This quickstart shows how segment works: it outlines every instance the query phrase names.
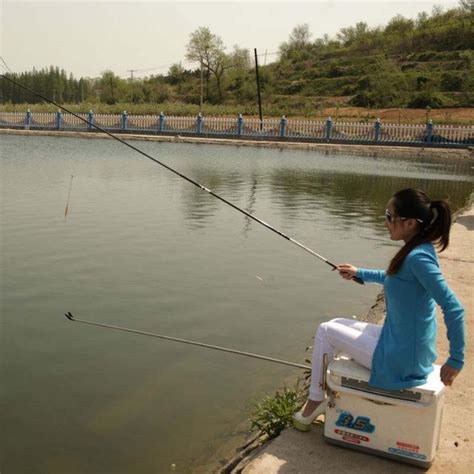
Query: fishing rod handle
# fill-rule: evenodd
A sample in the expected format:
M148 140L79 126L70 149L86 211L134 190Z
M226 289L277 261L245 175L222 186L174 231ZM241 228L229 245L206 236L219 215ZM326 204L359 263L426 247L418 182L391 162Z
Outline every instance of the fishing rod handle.
M355 276L351 279L355 282L359 284L364 285L364 281L360 278L356 276Z
M352 277L352 281L353 281L361 285L364 285L364 282L360 277L354 276ZM331 262L326 259L324 259L325 263L332 267L334 271L335 270L338 270L338 266Z

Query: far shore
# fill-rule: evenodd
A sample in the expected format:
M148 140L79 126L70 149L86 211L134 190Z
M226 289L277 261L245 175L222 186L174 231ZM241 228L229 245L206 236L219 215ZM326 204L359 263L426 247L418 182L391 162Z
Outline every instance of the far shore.
M201 144L260 147L282 149L305 150L314 151L327 154L349 154L362 156L379 157L446 159L462 160L474 158L474 146L467 149L459 148L445 148L414 146L373 145L365 144L316 143L306 142L278 141L267 141L261 140L203 137L175 135L161 135L119 134L120 138L127 140ZM95 139L113 139L104 133L71 131L39 130L5 129L0 129L0 135L37 136L46 136Z

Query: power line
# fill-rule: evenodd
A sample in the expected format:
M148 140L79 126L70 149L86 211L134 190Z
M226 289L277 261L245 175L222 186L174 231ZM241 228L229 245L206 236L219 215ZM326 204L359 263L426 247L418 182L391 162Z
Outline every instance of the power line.
M138 68L132 70L135 72L145 72L163 69L163 68L168 67L169 67L178 63L178 61L176 61L172 63L163 64L158 66L146 68ZM128 72L132 71L130 69L126 71ZM180 60L179 64L181 62Z
M9 74L13 74L12 72L5 61L3 57L0 56L0 58L5 67L8 71L9 72L11 73Z
M152 67L142 68L137 68L133 69L134 72L138 72L140 73L153 71L163 69L163 68L172 66L178 63L176 60L175 62L169 63L164 64ZM258 57L264 57L269 56L278 55L281 53L278 51L275 51L271 52L267 52L260 54L258 54ZM193 63L186 61L183 62L190 64L189 65ZM132 71L130 69L126 71L128 72Z

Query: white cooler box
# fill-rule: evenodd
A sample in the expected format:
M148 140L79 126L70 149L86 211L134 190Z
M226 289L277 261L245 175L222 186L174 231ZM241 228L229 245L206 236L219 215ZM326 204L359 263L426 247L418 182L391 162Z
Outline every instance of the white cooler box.
M370 371L352 360L338 359L329 364L327 375L327 385L331 388L325 415L324 438L331 443L427 468L432 464L438 447L444 399L444 386L439 377L440 366L435 366L435 370L431 373L426 384L408 389L392 391L374 388L368 385Z

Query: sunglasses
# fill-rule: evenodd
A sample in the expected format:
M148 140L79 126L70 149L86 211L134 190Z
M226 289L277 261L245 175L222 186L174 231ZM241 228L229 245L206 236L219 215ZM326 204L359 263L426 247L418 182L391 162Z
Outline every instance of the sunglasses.
M403 220L410 219L406 217L394 216L387 208L385 211L385 217L388 223L392 223L397 219ZM423 220L418 218L414 218L417 222L422 223L423 223Z

